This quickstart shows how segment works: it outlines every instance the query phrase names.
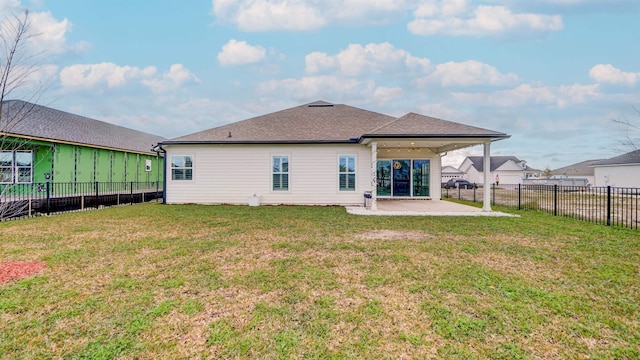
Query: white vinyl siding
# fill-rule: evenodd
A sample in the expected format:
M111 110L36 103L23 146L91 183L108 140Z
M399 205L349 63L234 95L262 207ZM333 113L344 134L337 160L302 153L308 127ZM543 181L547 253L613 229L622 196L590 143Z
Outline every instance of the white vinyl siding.
M219 145L165 145L168 159L175 155L191 154L194 158L193 167L193 182L168 179L166 186L167 203L240 204L247 204L249 198L254 194L261 196L261 204L348 205L363 205L363 192L370 189L370 167L371 151L368 147L356 144L332 145L319 144L303 145L261 145L257 144L239 145ZM354 154L357 158L356 173L361 174L356 177L356 191L339 191L337 158L342 154ZM289 191L273 191L273 156L287 154L290 164L288 177Z
M633 187L640 187L640 164L631 164L627 165L620 165L598 166L594 168L595 186Z

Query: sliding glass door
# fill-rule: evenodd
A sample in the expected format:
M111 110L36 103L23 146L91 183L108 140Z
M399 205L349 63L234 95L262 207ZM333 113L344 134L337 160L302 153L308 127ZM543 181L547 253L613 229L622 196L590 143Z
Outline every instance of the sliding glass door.
M377 196L406 197L425 197L429 196L430 172L430 161L425 159L394 159L390 160L378 160L376 172L377 182Z

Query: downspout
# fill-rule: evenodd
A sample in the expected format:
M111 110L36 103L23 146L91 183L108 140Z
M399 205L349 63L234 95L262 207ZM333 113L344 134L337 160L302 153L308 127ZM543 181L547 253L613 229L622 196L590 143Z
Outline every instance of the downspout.
M166 150L162 147L161 143L154 145L151 150L157 152L156 153L159 159L161 151L164 155L163 157L164 159L163 180L163 194L162 198L163 200L163 204L166 204L167 182L167 175L166 166L167 168Z

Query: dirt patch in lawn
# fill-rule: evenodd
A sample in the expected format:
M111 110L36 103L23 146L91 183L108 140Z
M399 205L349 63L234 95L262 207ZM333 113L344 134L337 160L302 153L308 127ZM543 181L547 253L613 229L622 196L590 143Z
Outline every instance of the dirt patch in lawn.
M433 236L432 235L419 231L411 231L389 230L373 230L368 232L357 234L355 238L366 240L396 240L419 239L429 238Z
M4 263L0 263L0 285L11 280L25 278L37 273L47 267L44 262L6 262Z

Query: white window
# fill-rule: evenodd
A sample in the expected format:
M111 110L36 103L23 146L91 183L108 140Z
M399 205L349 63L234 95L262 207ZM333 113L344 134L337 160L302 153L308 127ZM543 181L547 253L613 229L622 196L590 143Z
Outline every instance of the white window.
M275 191L289 191L289 156L278 155L272 157L272 189Z
M0 154L0 183L8 184L13 183L13 151L2 151Z
M192 156L171 156L171 180L193 180L193 160Z
M355 191L356 187L356 159L355 155L339 155L339 191Z
M10 184L13 183L32 183L33 179L33 155L32 151L0 151L0 183Z

